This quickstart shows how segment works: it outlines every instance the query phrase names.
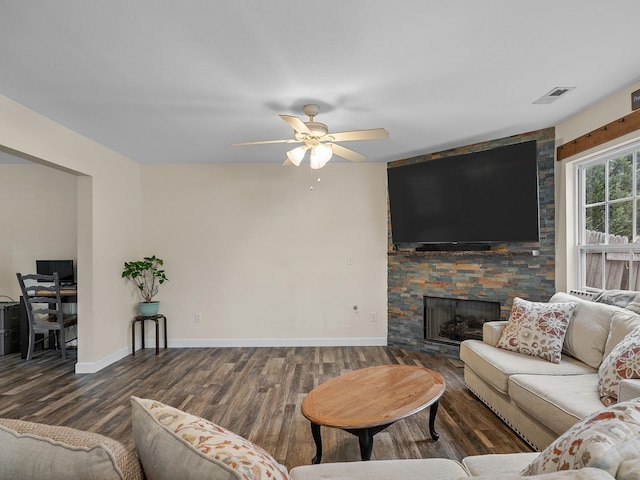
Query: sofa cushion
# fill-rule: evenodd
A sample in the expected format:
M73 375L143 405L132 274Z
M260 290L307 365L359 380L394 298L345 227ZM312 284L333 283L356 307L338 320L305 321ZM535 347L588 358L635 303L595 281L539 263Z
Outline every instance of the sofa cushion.
M601 365L598 372L599 380L599 391L602 403L607 406L617 401L619 384L622 379L629 379L640 378L640 327L636 327L633 331L628 334L611 352L604 360Z
M134 453L115 440L98 434L61 426L54 426L11 419L0 419L0 479L46 479L51 480L77 478L90 478L126 480L144 479L141 465Z
M555 303L548 303L532 302L516 297L513 301L511 313L507 324L496 346L500 348L534 356L540 357L552 363L560 363L561 353L565 335L571 316L577 306L577 302Z
M563 471L531 476L526 476L515 474L495 474L484 476L470 477L474 480L619 480L600 469L596 468L585 468L578 470ZM633 480L638 480L634 478Z
M522 472L526 475L537 475L556 471L577 469L596 466L615 476L619 467L623 462L637 458L637 453L640 448L640 398L631 401L620 403L599 411L587 417L572 427L550 445L530 464Z
M630 312L615 312L611 318L611 323L603 355L605 359L611 352L631 331L640 326L640 315Z
M465 364L465 368L470 368L481 378L501 393L508 394L509 390L509 376L516 374L564 375L596 374L597 370L569 356L563 357L561 363L557 364L551 363L539 357L524 355L519 353L497 348L478 340L465 340L460 346L460 358Z
M597 383L598 379L597 373L581 375L564 375L560 376L548 375L514 375L509 378L509 393L511 400L529 415L558 435L562 434L582 419L603 408L599 396Z
M640 313L640 292L625 290L615 290L604 290L595 297L593 301L596 302L606 304L613 305L630 310L636 313Z
M536 452L527 452L525 453L499 454L489 454L469 456L462 459L462 463L472 477L481 476L487 476L499 474L508 474L519 473L540 455Z
M624 310L613 306L597 303L562 292L558 292L550 298L549 303L567 302L571 301L577 303L577 306L567 328L562 352L580 360L590 366L597 369L602 361L606 342L609 332L612 317L615 312L624 312Z
M454 480L468 476L467 472L461 464L453 460L441 458L423 459L379 460L364 462L344 462L299 466L291 469L291 480L343 479L356 480L387 480L391 479L412 480Z
M215 478L219 480L288 480L286 468L279 464L262 448L235 434L206 420L152 400L131 397L134 442L148 480Z
M637 480L640 476L640 465L639 461L640 451L640 435L636 435L628 440L616 445L598 460L591 463L591 466L608 472L615 476L619 480L630 479Z
M628 401L640 396L640 379L621 379L618 392L618 401Z

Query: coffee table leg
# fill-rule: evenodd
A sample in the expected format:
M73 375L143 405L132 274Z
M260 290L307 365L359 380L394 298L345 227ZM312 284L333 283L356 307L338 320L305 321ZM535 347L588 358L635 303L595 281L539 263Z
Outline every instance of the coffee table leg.
M364 429L358 430L358 434L361 456L362 461L368 461L371 459L373 443L373 434L371 429Z
M322 442L320 429L320 425L319 425L311 421L311 429L313 438L316 445L316 455L311 461L312 464L318 464L321 462L322 454Z
M438 440L440 435L435 430L435 420L438 408L439 402L435 401L430 407L429 422L429 430L433 440L436 441Z

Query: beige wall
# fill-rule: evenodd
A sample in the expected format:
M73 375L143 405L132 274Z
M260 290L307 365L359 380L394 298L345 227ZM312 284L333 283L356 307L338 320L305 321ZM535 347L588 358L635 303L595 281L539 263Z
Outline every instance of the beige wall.
M76 238L79 291L79 360L75 370L80 373L96 371L130 353L130 323L138 300L131 287L120 278L123 262L153 253L165 259L169 280L158 297L169 320L170 346L313 344L386 344L386 164L331 164L319 172L320 184L307 168L284 168L278 165L168 165L143 167L69 130L0 95L0 147L38 163L39 175L74 183L77 190L59 201L76 206ZM14 245L5 245L2 255L11 255L11 249L21 249L19 238ZM201 313L202 323L194 323L194 313ZM30 229L17 221L26 235Z
M6 295L17 300L20 295L20 290L14 273L35 273L35 259L76 259L77 247L76 176L36 164L8 164L0 166L0 176L2 180L0 190L0 205L4 206L2 213L2 233L0 237L0 295Z
M341 164L333 163L312 175L308 166L286 168L279 165L148 165L143 168L143 234L145 254L163 257L170 281L163 286L157 298L161 301L161 309L169 318L170 346L255 345L386 344L387 328L386 279L387 265L386 164ZM194 321L195 313L201 313L201 324ZM371 322L373 311L377 321Z
M43 165L75 175L77 183L76 203L77 217L77 249L79 296L78 310L79 320L78 331L79 337L77 373L95 371L127 354L129 350L129 324L132 312L129 297L129 290L120 277L123 260L140 254L140 199L141 169L138 164L44 117L5 97L0 96L0 148L24 156Z
M556 185L556 289L565 291L577 286L576 269L576 250L574 246L576 242L575 233L577 220L574 214L576 206L575 164L579 161L600 152L617 147L640 138L640 130L629 134L556 163L555 175ZM596 104L588 109L556 126L556 146L564 144L604 125L631 113L631 92L640 89L640 82L625 88Z

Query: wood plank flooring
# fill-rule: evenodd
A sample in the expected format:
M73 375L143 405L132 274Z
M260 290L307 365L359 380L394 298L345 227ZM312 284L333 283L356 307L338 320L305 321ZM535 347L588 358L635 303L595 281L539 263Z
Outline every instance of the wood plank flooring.
M127 357L95 374L75 375L75 351L64 363L55 351L38 352L29 364L15 354L0 357L0 417L67 426L99 433L113 438L133 448L129 399L131 395L160 401L217 423L263 447L288 468L308 464L315 453L309 422L301 415L300 406L306 394L317 385L331 378L355 369L384 364L415 364L435 370L445 378L446 390L441 399L435 425L441 437L437 442L430 438L428 426L429 408L396 423L374 437L373 459L446 457L458 460L468 455L533 451L465 388L462 376L462 363L458 360L442 358L391 347L282 347L278 348L199 348L162 350L157 358L153 349L137 352L135 357ZM357 437L338 429L323 428L323 462L358 461L360 456Z

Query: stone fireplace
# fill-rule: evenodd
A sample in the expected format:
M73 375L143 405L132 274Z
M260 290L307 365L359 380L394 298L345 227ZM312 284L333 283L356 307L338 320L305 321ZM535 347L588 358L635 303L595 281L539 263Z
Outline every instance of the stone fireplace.
M508 320L514 296L533 301L547 301L555 292L555 209L554 190L555 130L550 128L442 152L405 159L389 164L388 168L407 163L423 161L497 147L518 142L537 140L538 157L540 241L531 243L517 242L506 244L492 244L489 251L421 251L410 245L394 246L389 228L388 265L388 345L459 359L459 334L444 335L445 331L455 329L456 315L474 315L474 319L466 319L467 324L473 324L463 336L478 337L480 328L478 318L485 317L495 320ZM489 300L499 305L499 315L471 313L453 314L441 322L445 327L437 325L434 332L428 330L425 321L425 296L453 299Z
M466 339L482 339L482 330L484 322L501 319L500 302L448 298L424 296L424 339L430 341L457 344Z

